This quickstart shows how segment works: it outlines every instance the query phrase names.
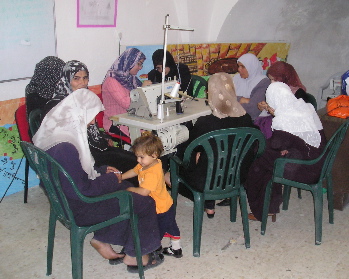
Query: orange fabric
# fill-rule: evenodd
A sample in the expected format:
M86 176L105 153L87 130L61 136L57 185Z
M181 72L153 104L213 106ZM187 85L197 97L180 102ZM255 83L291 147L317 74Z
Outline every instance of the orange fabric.
M337 97L330 99L327 103L327 109L328 115L340 118L344 118L344 119L349 117L349 96L345 95L341 95Z
M162 166L161 160L158 159L158 163L148 169L143 170L141 165L137 163L137 165L133 170L137 173L139 182L139 186L146 189L150 191L150 195L155 201L157 214L167 212L172 205L173 201L171 197L166 188Z

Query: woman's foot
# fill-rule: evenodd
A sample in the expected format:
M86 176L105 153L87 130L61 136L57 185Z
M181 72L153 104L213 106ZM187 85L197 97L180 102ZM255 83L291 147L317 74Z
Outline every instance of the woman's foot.
M227 199L224 199L218 203L216 204L219 206L229 206L231 203L231 199L229 198L225 198Z
M110 244L99 241L93 238L90 242L91 246L94 247L97 251L103 258L111 260L119 258L122 258L126 255L124 254L119 254L114 251Z
M215 210L213 209L205 209L205 211L207 215L208 218L210 219L214 218L215 212Z
M254 221L260 221L252 214L254 213L249 213L248 215L248 219ZM276 222L276 213L270 213L267 215L272 217L272 222Z
M142 256L143 268L144 271L149 270L147 269L153 268L161 264L164 260L164 256L163 254L159 254L155 251L147 255ZM124 261L125 264L127 264L127 268L128 272L133 273L138 273L138 269L137 262L135 257L131 257L127 255L126 254Z

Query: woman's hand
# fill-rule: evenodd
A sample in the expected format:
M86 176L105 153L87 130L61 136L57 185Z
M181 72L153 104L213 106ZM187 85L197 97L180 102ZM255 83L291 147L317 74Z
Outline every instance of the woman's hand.
M241 105L242 104L246 104L250 102L250 98L241 97L239 101Z
M106 172L107 173L114 173L118 179L119 183L123 182L122 181L122 172L115 168L110 166L108 166Z
M279 153L281 153L281 156L286 156L284 155L288 154L288 150L283 150Z
M260 102L257 104L258 108L260 111L267 110L268 106L268 105L265 101L261 101L263 102Z
M108 142L108 146L113 147L114 147L114 141L112 139L108 139L107 142Z
M142 83L142 87L148 86L152 84L152 81L150 80L146 80Z

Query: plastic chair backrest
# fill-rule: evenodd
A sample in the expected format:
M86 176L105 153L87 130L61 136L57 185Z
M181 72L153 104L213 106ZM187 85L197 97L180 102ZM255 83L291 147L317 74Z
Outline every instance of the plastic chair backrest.
M332 168L339 148L344 139L345 136L349 125L349 120L348 120L342 124L333 135L327 143L325 148L321 155L319 156L321 157L325 156L325 160L322 169L320 176L320 181L331 175Z
M35 134L39 128L41 124L41 116L42 110L40 109L35 109L31 111L29 115L29 123L30 131L32 135L36 135Z
M78 190L74 182L70 176L62 167L59 163L48 154L34 145L29 143L21 142L21 147L24 152L26 157L29 161L31 166L35 168L36 171L40 178L41 183L45 190L50 201L51 207L57 217L64 226L70 229L72 225L76 225L75 222L72 211L71 211L67 200L63 192L62 187L60 181L60 175L64 176L70 183L76 192Z
M192 86L193 90L192 97L194 97L195 98L204 96L205 99L206 97L206 92L208 84L207 79L206 81L203 77L195 75L192 75L191 78Z
M315 98L312 94L308 93L306 93L309 103L311 103L314 107L315 110L317 110L317 102Z
M19 106L15 113L15 118L19 133L21 141L32 142L29 133L29 124L27 119L26 110L26 105L24 104L20 106Z
M207 200L216 200L221 198L221 196L236 190L240 185L240 173L241 163L249 151L252 152L258 142L258 149L255 156L259 156L264 151L265 145L265 138L261 132L258 129L242 127L244 128L232 128L213 131L203 135L191 142L184 152L183 164L187 167L189 165L192 152L197 152L197 147L202 147L207 155L208 161L205 188L204 186L205 198Z

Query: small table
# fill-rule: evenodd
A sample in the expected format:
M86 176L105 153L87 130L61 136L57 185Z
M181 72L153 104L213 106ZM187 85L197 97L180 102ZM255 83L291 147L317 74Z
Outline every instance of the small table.
M176 114L175 109L175 103L170 103L165 106L169 106L169 114L167 117L166 113L167 109L164 109L164 118L162 122L155 116L150 120L146 119L126 113L109 117L113 121L113 125L117 125L121 124L129 127L130 137L132 142L141 135L141 129L146 130L153 130L157 131L161 129L176 125L190 121L195 120L201 116L209 115L212 112L209 106L206 104L204 99L198 99L194 100L188 99L184 103L184 109L182 114Z

